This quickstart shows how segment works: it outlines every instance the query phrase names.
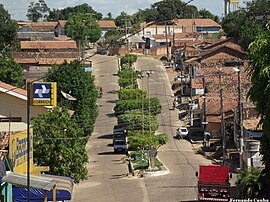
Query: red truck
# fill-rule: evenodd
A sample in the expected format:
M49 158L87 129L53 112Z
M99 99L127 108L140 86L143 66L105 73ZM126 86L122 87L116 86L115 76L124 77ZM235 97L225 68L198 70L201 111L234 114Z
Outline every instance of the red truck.
M230 199L230 185L229 178L230 180L229 168L228 166L210 165L200 165L199 168L199 176L197 171L196 173L197 178L198 176L198 200L201 201L229 201Z

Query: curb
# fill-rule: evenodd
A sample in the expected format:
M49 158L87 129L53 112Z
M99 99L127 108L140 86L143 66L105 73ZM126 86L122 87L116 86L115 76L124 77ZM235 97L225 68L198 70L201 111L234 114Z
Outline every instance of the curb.
M163 166L165 169L166 170L156 171L147 171L142 174L147 177L152 177L166 175L170 173L168 172L170 172L168 168L163 164L162 168ZM157 157L159 156L155 157L161 162L163 162Z

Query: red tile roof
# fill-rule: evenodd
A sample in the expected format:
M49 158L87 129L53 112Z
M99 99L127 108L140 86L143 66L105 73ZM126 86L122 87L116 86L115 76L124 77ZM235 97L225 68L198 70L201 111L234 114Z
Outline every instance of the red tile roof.
M101 29L104 28L108 28L113 29L111 28L116 28L116 26L114 20L99 20L98 23Z
M29 27L30 27L30 29L34 32L52 32L57 24L57 22L29 22L31 23L27 22L18 22L18 25L22 27L22 26Z
M26 96L27 98L27 91L22 89L0 81L0 91L2 92L9 93L13 92L23 96Z
M176 25L177 26L191 27L195 25L194 24L198 27L220 27L221 29L221 25L220 25L213 20L211 19L177 19L176 21L175 19Z
M60 26L64 28L67 21L68 20L59 20L58 23Z
M22 41L20 42L21 46L21 49L75 49L77 48L76 43L75 41Z

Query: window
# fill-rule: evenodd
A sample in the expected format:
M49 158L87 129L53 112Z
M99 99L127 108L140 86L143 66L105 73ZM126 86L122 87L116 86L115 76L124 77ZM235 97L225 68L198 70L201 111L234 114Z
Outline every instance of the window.
M146 31L146 35L151 35L151 31Z
M22 122L22 118L20 117L2 117L1 119L0 117L0 122Z

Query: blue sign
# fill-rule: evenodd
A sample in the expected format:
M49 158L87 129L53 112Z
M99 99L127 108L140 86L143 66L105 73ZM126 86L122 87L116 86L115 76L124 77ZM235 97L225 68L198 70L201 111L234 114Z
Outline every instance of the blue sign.
M38 82L36 83L32 83L31 88L31 105L34 106L56 106L57 104L57 86L56 82Z
M50 100L51 96L51 84L49 83L33 83L33 98L49 98Z

